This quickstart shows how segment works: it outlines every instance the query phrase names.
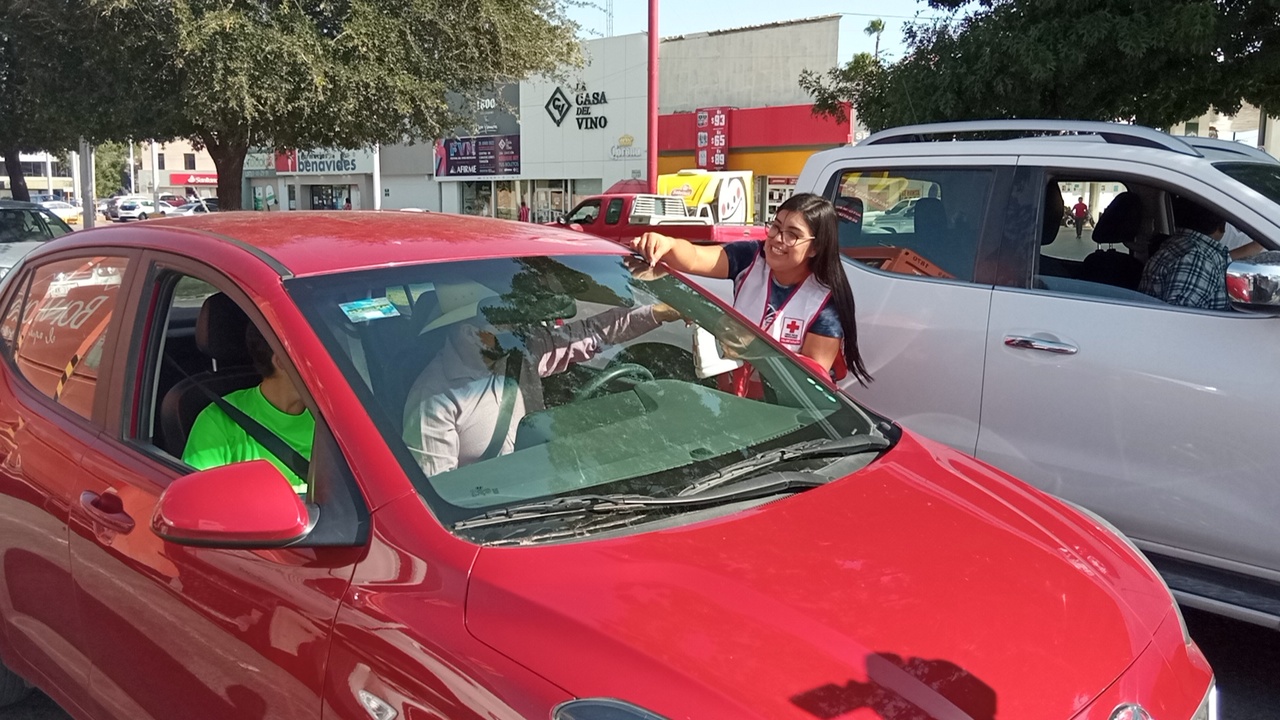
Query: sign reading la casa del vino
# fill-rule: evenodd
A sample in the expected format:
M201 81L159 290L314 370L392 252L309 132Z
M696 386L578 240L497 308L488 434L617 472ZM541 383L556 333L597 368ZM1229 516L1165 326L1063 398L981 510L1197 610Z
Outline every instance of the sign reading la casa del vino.
M585 83L579 83L574 88L574 96L572 102L561 87L556 87L544 107L558 128L572 111L576 125L579 130L587 130L604 129L608 127L608 118L601 107L608 104L607 92L603 91L589 91Z

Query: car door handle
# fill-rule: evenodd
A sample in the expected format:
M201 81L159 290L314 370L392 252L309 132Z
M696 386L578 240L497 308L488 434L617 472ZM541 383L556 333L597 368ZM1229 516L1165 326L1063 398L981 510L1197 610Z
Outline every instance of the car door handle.
M1079 351L1076 346L1067 343L1026 336L1006 335L1003 343L1010 348L1035 350L1057 354L1073 355Z
M83 509L96 521L120 533L128 533L132 531L135 525L134 520L123 509L123 505L118 495L109 492L100 495L90 491L83 491L80 497L80 503Z

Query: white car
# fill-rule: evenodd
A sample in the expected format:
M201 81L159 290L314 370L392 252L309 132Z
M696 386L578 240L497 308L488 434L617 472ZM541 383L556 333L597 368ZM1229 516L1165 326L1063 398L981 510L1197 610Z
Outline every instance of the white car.
M45 208L57 216L66 223L76 225L81 224L82 212L80 208L64 201L58 200L47 200L39 203Z
M119 203L116 209L116 215L114 219L121 222L132 220L145 220L152 217L178 214L178 208L163 201L156 204L150 199L128 199Z
M901 128L876 134L856 146L823 151L809 158L795 188L837 200L889 206L900 196L912 197L913 224L892 234L841 221L840 240L858 309L859 344L874 383L845 388L860 401L923 433L1104 516L1136 541L1160 569L1176 595L1187 604L1280 628L1280 446L1270 412L1280 406L1280 265L1232 262L1226 277L1234 308L1220 312L1168 305L1135 289L1150 248L1173 232L1172 201L1176 196L1211 209L1267 250L1280 249L1280 163L1245 144L1169 135L1137 126L1064 121L990 121ZM1089 238L1061 226L1063 196L1114 193ZM991 132L1024 136L1005 140L972 139Z

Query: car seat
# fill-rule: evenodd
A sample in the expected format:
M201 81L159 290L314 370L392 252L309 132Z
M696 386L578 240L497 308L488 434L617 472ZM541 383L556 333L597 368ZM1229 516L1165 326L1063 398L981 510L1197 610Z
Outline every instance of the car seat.
M246 343L245 334L249 319L233 301L221 292L206 298L197 317L195 340L198 349L213 361L213 369L181 379L164 396L160 409L161 447L175 457L181 457L191 428L200 412L213 401L204 390L220 396L258 384L262 378L252 366Z
M1143 212L1141 198L1135 193L1127 191L1117 195L1100 216L1092 234L1094 242L1100 245L1111 245L1134 242L1140 230ZM1109 247L1096 250L1084 259L1079 279L1136 290L1141 281L1143 263L1128 253Z
M934 239L945 235L947 228L947 222L946 215L942 200L935 198L920 198L914 206L914 235L928 243L932 244Z
M1065 204L1057 182L1048 182L1045 187L1040 244L1042 248L1055 242L1060 226L1060 221L1065 211ZM1054 277L1077 278L1080 273L1080 263L1040 253L1038 275ZM1043 287L1043 283L1038 283L1036 287Z
M855 247L860 245L861 228L864 208L864 204L862 198L842 196L835 199L834 204L838 222L838 243L840 247Z

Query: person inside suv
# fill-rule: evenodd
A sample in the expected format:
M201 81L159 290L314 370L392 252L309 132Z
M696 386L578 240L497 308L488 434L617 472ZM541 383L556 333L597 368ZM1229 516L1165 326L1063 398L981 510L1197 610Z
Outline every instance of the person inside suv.
M1173 201L1175 231L1145 264L1139 288L1142 292L1174 305L1213 310L1229 310L1231 306L1227 293L1226 271L1231 258L1226 246L1221 242L1226 226L1225 219L1209 209L1182 197L1175 197Z

